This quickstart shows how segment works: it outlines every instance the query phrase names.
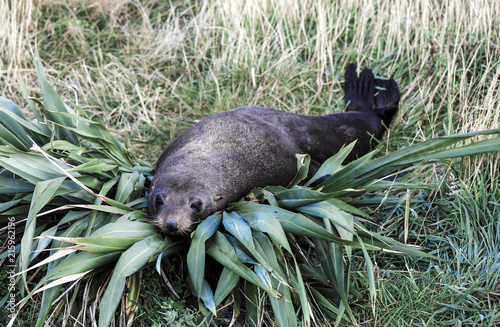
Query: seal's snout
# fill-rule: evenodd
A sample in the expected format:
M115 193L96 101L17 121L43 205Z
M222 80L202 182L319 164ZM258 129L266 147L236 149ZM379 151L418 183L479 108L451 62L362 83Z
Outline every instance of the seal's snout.
M165 228L168 234L169 233L175 233L178 231L179 225L177 220L172 219L168 219L166 223Z
M184 235L192 230L193 227L199 219L197 218L207 206L206 201L203 197L192 194L185 196L176 192L172 192L170 187L160 186L157 182L156 187L152 187L151 192L148 198L148 207L150 216L153 220L154 224L159 227L162 233L172 236L179 235Z

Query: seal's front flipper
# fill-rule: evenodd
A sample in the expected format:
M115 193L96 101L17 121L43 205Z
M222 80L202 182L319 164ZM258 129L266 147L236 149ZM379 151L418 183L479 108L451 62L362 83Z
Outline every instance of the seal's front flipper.
M389 126L390 123L397 112L399 104L400 96L398 86L394 79L380 78L375 79L375 84L377 88L377 92L374 99L375 105L374 111L383 119L385 126Z
M347 108L347 111L369 111L372 107L375 91L375 81L373 73L370 69L366 68L363 70L358 78L356 71L356 64L350 64L347 68L345 74L345 100Z

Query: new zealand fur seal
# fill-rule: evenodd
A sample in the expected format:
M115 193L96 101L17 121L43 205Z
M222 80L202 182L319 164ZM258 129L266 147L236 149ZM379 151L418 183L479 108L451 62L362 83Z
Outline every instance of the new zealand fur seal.
M222 209L229 203L238 200L254 188L275 185L287 186L297 173L296 154L308 154L317 166L336 153L345 145L357 140L356 145L346 161L350 161L369 152L375 139L380 139L397 111L400 97L397 83L391 78L375 78L371 70L366 68L357 76L355 64L347 66L345 77L345 90L346 112L320 116L307 116L288 113L268 108L248 107L215 114L202 120L191 127L166 147L158 160L148 199L149 214L163 233L171 235L184 235L191 231L197 222Z

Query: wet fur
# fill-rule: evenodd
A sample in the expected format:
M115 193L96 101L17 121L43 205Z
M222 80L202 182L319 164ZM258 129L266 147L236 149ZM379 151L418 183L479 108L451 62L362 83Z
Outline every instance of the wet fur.
M358 140L346 162L370 152L374 138L380 139L398 109L399 93L396 82L392 79L375 79L371 70L365 68L358 78L355 65L351 65L346 69L345 82L347 112L321 116L307 116L288 113L272 109L255 107L242 108L215 114L195 124L171 143L159 158L149 197L149 210L154 222L164 233L181 235L190 232L194 224L239 199L254 188L269 185L287 185L296 174L296 153L309 154L317 166L335 153L344 145Z

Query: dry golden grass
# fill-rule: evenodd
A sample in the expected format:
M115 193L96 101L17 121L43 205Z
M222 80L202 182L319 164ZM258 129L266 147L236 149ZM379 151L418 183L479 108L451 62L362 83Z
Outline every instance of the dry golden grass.
M315 0L303 1L212 1L192 4L175 1L171 7L162 7L155 1L43 1L21 0L14 2L2 1L0 12L5 19L0 23L2 27L3 81L10 93L18 85L17 76L20 71L31 67L29 48L39 48L43 60L57 69L80 60L61 85L67 87L73 86L83 104L93 103L90 99L101 100L104 93L120 104L112 109L115 116L124 111L137 115L138 120L153 121L165 105L146 81L163 81L167 89L172 89L184 80L192 82L199 69L205 70L216 87L221 72L230 73L234 67L246 69L245 76L258 94L260 88L272 91L275 82L269 74L284 74L304 63L316 76L308 85L318 95L325 88L337 93L344 63L355 60L361 65L375 65L381 73L403 77L404 102L410 109L421 108L427 113L436 111L436 96L445 104L456 102L454 106L439 109L458 116L457 122L449 121L445 127L447 132L460 131L498 126L498 93L496 89L499 70L497 65L499 38L500 3L493 1L356 1L333 3ZM179 80L155 68L169 61L185 65ZM114 37L120 37L119 48L111 48L104 42ZM93 24L100 19L107 21L103 31ZM297 110L308 110L305 103ZM217 90L217 95L222 98L223 90ZM142 97L143 103L138 104L136 99ZM470 121L471 115L478 119ZM117 49L120 55L112 54Z

